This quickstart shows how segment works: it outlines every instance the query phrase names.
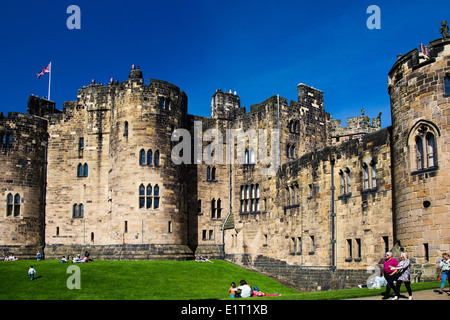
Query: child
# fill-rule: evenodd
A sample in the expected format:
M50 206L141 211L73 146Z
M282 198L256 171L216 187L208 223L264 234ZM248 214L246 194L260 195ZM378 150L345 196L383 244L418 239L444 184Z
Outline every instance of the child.
M240 293L237 292L238 288L237 290L236 285L233 281L231 284L231 288L230 286L229 290L231 298L238 298L240 297Z
M29 271L28 269L28 273L31 277L30 281L31 280L35 279L34 278L34 274L36 274L36 270L32 267L34 266L30 266Z

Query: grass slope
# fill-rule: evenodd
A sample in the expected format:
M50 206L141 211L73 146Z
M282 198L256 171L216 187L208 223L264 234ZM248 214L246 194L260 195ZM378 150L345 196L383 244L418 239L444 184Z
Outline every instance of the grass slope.
M18 261L10 262L0 262L0 300L149 300L230 299L228 289L232 281L237 283L244 278L251 286L257 286L266 294L281 293L280 297L250 298L260 300L264 299L279 300L321 300L344 299L369 295L379 295L384 289L375 290L363 289L351 289L322 292L301 293L285 286L270 278L252 271L246 270L224 261L216 260L212 263L189 261L95 261L91 263L79 264L61 264L57 261L52 260L40 261ZM78 266L80 271L80 279L81 289L69 289L66 282L73 274L67 272L69 266ZM440 287L437 282L412 285L414 290L419 290ZM27 273L30 265L34 266L37 272L35 280L31 281Z

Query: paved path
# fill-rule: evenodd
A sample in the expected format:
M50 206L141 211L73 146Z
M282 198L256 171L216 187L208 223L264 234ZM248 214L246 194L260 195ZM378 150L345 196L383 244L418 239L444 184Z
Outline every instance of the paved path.
M429 290L413 291L413 299L416 300L445 300L450 301L450 295L449 295L445 292L442 294L433 291L436 289L433 289ZM368 297L357 298L348 300L383 300L381 295L378 296ZM399 300L408 300L408 296L407 292L402 292ZM390 299L392 299L393 295L392 291L391 293L392 297ZM446 288L445 291L447 291Z

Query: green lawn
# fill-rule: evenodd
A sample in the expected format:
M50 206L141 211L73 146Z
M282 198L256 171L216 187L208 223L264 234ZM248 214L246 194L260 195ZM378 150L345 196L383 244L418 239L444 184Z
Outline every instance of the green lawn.
M0 262L0 300L163 300L216 299L220 300L229 299L228 289L232 281L237 283L244 278L251 286L257 286L266 294L281 293L280 297L248 298L259 300L265 299L278 300L323 300L344 299L363 296L379 295L383 289L377 290L362 289L358 288L323 292L302 293L287 287L272 279L257 273L243 269L224 261L216 260L212 263L189 261L97 261L82 264L60 263L54 260L38 261L18 261L10 262ZM68 289L67 284L68 279L74 277L74 273L67 273L69 266L76 266L80 268L80 289ZM420 290L440 287L437 281L430 283L413 284L413 290ZM31 281L27 273L30 265L33 265L37 272L35 280Z

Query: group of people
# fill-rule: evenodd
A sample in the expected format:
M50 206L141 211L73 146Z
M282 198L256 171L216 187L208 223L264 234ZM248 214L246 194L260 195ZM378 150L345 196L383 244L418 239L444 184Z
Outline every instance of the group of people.
M11 254L12 255L1 257L0 256L0 261L16 261L19 259L17 258L13 255Z
M392 300L398 300L400 295L400 289L402 284L404 284L409 296L409 300L413 299L411 287L411 263L406 252L402 252L400 256L400 261L398 261L393 257L392 252L387 252L384 262L384 276L386 280L386 290L383 295L384 295L383 299L389 299L391 289L393 289L395 295ZM441 278L440 290L434 290L443 295L446 281L450 281L449 275L450 265L450 255L447 253L443 253L439 265L441 272L440 274ZM445 292L450 295L449 291Z
M213 261L209 260L209 259L202 256L196 256L195 259L196 262L207 262L214 263Z
M90 255L88 251L86 251L84 256L82 258L80 254L78 254L72 261L72 263L85 263L93 260L89 258ZM67 261L64 256L60 262L67 262Z
M240 286L236 286L235 282L232 282L229 291L231 298L246 298L250 297L271 296L277 296L282 295L278 293L274 294L267 294L259 290L258 287L254 286L252 290L252 288L245 280L241 280L240 282Z

